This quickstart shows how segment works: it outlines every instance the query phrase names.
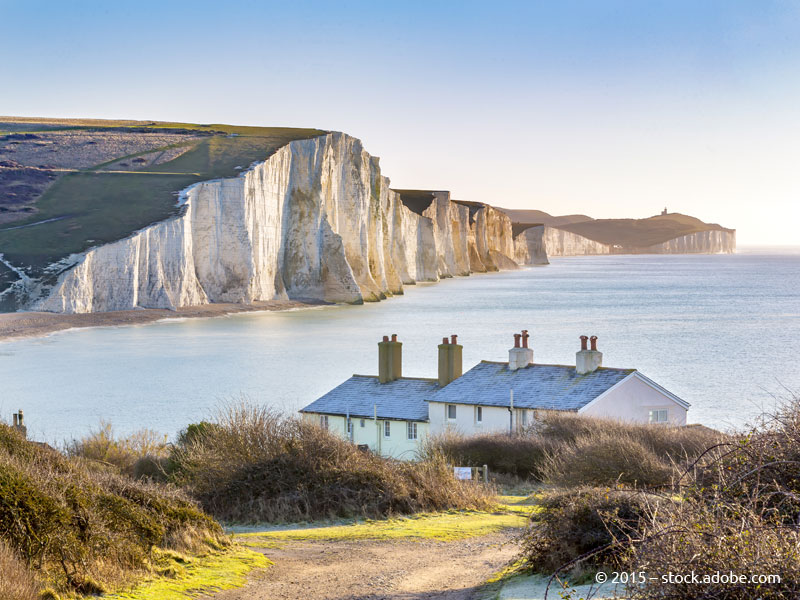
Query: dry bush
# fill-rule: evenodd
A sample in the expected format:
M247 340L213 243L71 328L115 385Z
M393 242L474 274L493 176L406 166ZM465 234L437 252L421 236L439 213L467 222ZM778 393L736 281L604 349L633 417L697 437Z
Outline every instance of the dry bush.
M603 431L596 431L581 436L572 444L555 451L546 458L541 469L543 479L550 483L563 486L573 486L588 485L601 486L622 484L635 487L663 486L669 482L673 475L673 466L661 458L636 438Z
M783 525L743 506L721 510L705 499L690 499L677 504L661 514L651 514L647 524L632 543L627 560L628 570L643 571L659 576L670 573L684 575L694 573L698 576L733 573L738 576L775 575L780 576L780 582L760 585L749 581L681 581L665 582L657 579L629 589L627 597L637 600L697 600L711 598L729 600L750 600L754 598L795 600L800 597L800 533L796 527Z
M800 459L800 398L793 397L774 415L764 419L756 428L716 448L710 458L695 468L694 480L683 489L683 501L669 511L652 514L647 526L632 547L629 559L630 568L642 568L655 573L685 573L694 571L700 576L731 572L738 575L780 575L780 582L758 586L752 582L722 583L712 582L679 584L656 581L629 591L636 600L721 598L735 600L757 597L795 599L800 597Z
M36 600L40 599L39 587L33 574L6 544L0 540L0 597L4 600Z
M123 474L136 477L143 476L157 477L157 469L153 467L168 457L169 449L166 436L147 429L141 430L123 438L117 438L110 423L101 422L100 428L79 440L75 440L66 448L69 456L78 457L113 467Z
M625 542L641 530L650 506L657 506L663 502L660 498L632 491L592 488L585 488L550 491L538 503L543 510L536 514L522 538L522 554L530 570L548 574L565 569L572 569L572 574L605 566L620 566L627 547Z
M242 522L307 520L332 517L366 516L373 517L449 508L483 508L490 504L490 491L483 486L456 480L443 458L430 458L419 463L407 463L385 459L359 450L352 444L306 421L279 415L267 409L240 403L223 408L215 423L196 426L183 434L173 453L175 481L189 490L211 514L228 521Z
M167 547L189 534L200 545L205 539L215 545L223 541L221 528L182 493L169 487L135 481L115 473L88 469L84 461L67 457L51 448L27 441L10 427L0 424L0 537L24 561L35 568L44 580L58 588L85 594L98 593L149 570L151 550L155 547Z
M487 465L491 473L507 475L528 479L540 480L542 476L541 468L548 451L553 450L553 444L541 436L526 434L519 435L491 434L468 436L452 431L447 432L428 438L422 448L422 456L435 455L443 455L453 464L468 466L480 466Z
M430 438L423 450L425 454L442 454L452 463L468 466L489 465L490 472L567 485L614 485L618 483L669 486L673 476L672 466L686 467L708 448L726 438L720 433L701 426L682 427L639 424L580 416L569 413L550 412L525 432L512 435L497 433L470 437L451 432Z

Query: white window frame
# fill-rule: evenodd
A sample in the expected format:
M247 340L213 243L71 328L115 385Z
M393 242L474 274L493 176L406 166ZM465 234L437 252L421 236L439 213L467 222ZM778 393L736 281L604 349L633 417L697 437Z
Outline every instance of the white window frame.
M649 410L649 424L663 424L669 422L669 408L657 408Z
M482 406L476 406L475 409L475 421L476 425L481 425L483 422Z
M446 404L446 419L449 421L453 421L457 420L457 405L453 404ZM451 412L451 407L453 416L450 416Z
M329 428L329 419L328 415L320 415L319 418L319 424L323 429L328 430Z
M413 421L407 421L407 440L418 440L418 434L417 423Z
M383 430L384 438L390 438L391 434L391 422L387 420L385 422L384 420L384 425Z

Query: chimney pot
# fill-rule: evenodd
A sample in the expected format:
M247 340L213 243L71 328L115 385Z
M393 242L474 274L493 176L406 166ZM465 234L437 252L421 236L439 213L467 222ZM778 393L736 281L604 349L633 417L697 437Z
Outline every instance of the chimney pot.
M19 414L15 413L13 415L13 426L16 427L18 426L18 415Z
M439 384L440 388L445 386L462 375L462 348L457 342L457 335L452 335L450 340L446 337L442 338L442 343L439 347L438 366Z
M393 342L397 342L397 334L392 334L391 337L391 341Z
M598 337L596 336L591 336L590 340L591 344L591 350L593 351L597 351L597 343Z
M522 330L522 335L521 333L522 341L522 347L524 348L528 348L528 339L529 337L528 330Z
M515 333L514 336L514 347L516 348L520 348L520 342L521 334Z
M589 337L585 335L581 335L580 337L581 343L581 350L586 350L588 349L588 345L587 345Z
M383 342L387 342L389 341L389 337L385 335L384 335L382 339Z

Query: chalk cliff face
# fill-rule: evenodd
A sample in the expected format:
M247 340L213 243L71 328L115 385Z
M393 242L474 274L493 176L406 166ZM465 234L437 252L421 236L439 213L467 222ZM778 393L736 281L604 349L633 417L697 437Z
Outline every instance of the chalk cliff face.
M635 250L640 253L664 254L691 253L713 254L726 253L734 253L736 249L736 235L735 230L710 230L690 234L672 239L667 242Z
M287 298L356 303L378 300L401 292L405 284L501 268L516 268L514 243L509 217L487 205L468 206L451 201L447 192L438 193L422 215L407 209L381 173L377 158L369 156L358 140L339 132L320 137L292 142L236 178L201 182L184 191L185 201L182 214L146 228L122 240L86 251L32 309L76 313L144 308L175 308L212 302L248 302Z
M710 230L697 232L672 239L660 244L642 247L613 246L601 243L571 232L552 227L544 227L542 239L547 256L570 256L616 254L675 254L698 253L712 254L719 253L733 253L736 249L736 237L735 230ZM516 261L521 262L519 253Z
M595 241L574 233L556 228L544 226L542 237L544 246L548 257L591 255L597 255L610 254L612 251L612 247Z
M527 265L544 265L549 264L544 238L545 227L541 225L537 226L529 227L518 234L515 239L515 259L518 264Z

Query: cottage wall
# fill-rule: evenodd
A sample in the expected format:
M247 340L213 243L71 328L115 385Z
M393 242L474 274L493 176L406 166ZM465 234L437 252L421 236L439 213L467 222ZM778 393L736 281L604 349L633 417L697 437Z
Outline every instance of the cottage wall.
M509 432L510 424L510 415L507 407L482 406L482 422L477 422L477 406L469 404L456 404L456 419L449 419L447 415L447 404L438 402L429 402L429 412L430 430L433 435L448 430L455 431L468 435L477 435L485 433ZM513 421L515 429L523 424L532 424L533 410L515 409Z
M409 440L407 433L408 421L390 420L390 437L385 437L385 419L378 419L376 428L376 420L369 418L363 419L356 417L351 417L353 428L353 443L357 445L368 445L371 451L387 457L409 460L416 459L420 445L428 435L429 424L424 422L417 422L417 440ZM328 415L328 430L342 438L348 439L346 432L346 416ZM314 413L303 413L303 419L315 424L320 424L320 414Z
M603 397L579 410L579 414L594 417L609 418L640 423L649 423L650 410L668 409L668 423L672 425L685 425L687 420L687 410L666 395L642 381L636 377L630 377L619 384Z

